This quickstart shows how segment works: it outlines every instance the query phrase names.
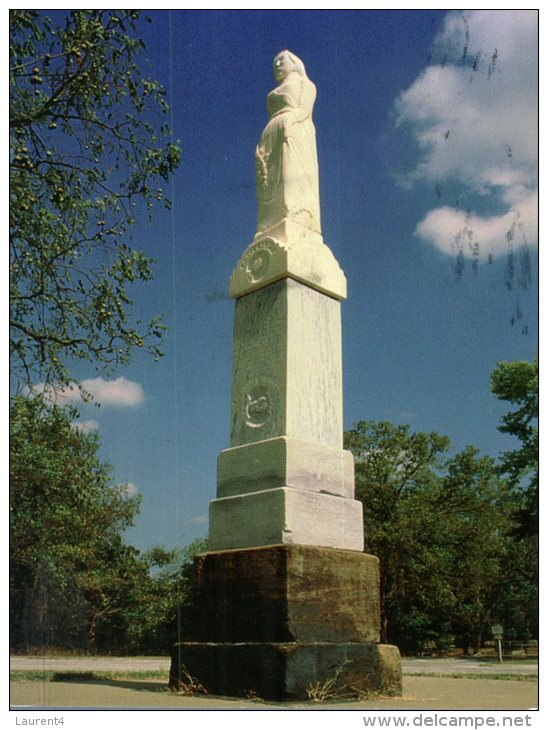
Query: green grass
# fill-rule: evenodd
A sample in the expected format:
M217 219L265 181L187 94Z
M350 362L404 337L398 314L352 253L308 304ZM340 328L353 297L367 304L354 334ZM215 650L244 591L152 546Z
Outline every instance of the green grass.
M134 671L129 670L117 671L74 671L68 670L64 671L50 670L11 670L10 675L11 681L22 682L34 681L51 682L79 682L94 681L98 680L103 681L125 679L139 680L146 679L164 679L167 687L168 673L164 670Z

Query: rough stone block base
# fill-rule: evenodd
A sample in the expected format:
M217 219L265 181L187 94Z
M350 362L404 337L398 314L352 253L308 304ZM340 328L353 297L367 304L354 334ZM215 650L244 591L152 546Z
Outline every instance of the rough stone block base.
M304 545L278 545L211 552L196 556L194 562L194 604L190 631L174 646L169 683L176 688L189 683L190 676L211 694L246 697L256 696L273 701L319 699L326 683L333 683L332 694L341 699L373 692L401 694L401 664L398 648L380 644L379 562L376 557L354 551Z
M195 611L192 635L183 638L203 642L251 642L255 643L324 642L346 643L351 642L380 642L379 560L374 556L351 551L300 545L277 545L267 547L211 552L196 556L194 562Z
M187 683L189 675L199 682L210 694L246 697L256 696L271 701L315 699L330 680L336 680L331 688L332 697L354 697L373 692L396 695L401 694L402 683L400 655L396 647L387 645L352 643L242 643L195 643L187 642L174 645L170 675L170 687L180 688L180 682Z

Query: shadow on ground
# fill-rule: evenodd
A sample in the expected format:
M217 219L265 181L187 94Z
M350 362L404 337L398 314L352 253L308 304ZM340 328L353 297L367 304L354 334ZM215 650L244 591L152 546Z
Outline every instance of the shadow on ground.
M93 672L60 672L54 674L50 681L60 683L91 684L132 690L142 692L171 692L168 687L167 677L165 681L158 681L138 679L124 679L106 678L95 676Z

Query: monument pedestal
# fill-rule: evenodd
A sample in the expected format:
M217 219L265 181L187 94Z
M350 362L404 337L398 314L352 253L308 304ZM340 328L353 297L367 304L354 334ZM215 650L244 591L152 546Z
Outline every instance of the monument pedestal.
M288 277L241 294L235 306L232 393L231 446L218 456L217 498L210 503L210 544L213 551L282 543L315 545L361 551L363 547L362 503L354 499L354 466L352 454L343 449L341 327L340 300L301 282Z
M399 653L396 647L380 645L379 565L376 557L353 551L330 548L283 544L266 547L219 551L196 556L194 567L195 602L192 636L174 646L170 676L170 685L176 687L190 675L202 684L209 693L244 697L254 695L270 700L307 699L311 688L337 677L335 692L354 695L375 690L395 694L401 693L401 673Z

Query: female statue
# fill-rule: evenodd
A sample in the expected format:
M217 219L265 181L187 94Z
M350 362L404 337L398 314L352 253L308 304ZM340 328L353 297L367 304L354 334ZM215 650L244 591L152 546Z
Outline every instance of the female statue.
M274 58L273 67L277 86L267 95L267 111L270 119L263 132L256 150L256 158L258 210L258 234L270 228L289 216L320 234L320 218L318 172L315 130L312 119L312 111L316 96L316 86L308 79L303 62L285 49Z

